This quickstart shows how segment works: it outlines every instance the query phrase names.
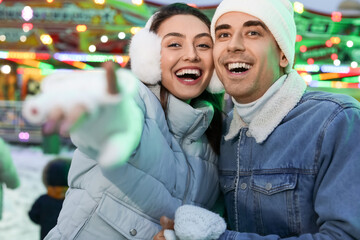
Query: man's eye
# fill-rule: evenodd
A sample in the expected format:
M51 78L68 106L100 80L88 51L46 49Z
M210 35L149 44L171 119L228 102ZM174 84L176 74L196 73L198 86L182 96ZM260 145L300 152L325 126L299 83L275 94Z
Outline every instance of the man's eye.
M176 43L172 43L167 46L169 47L180 47L180 44Z
M218 33L218 38L226 38L230 36L230 34L226 33L220 33L219 35Z
M261 34L259 32L255 31L249 31L248 34L250 36L260 36Z

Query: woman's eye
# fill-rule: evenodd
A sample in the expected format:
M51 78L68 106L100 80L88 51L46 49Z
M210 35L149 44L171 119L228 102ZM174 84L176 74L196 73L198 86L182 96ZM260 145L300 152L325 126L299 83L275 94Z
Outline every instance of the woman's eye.
M211 48L211 46L207 44L199 44L198 47L203 48Z

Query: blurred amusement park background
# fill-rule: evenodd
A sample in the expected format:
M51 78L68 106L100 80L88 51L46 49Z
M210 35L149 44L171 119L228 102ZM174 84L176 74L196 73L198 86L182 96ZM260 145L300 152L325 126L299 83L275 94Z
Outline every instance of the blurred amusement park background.
M9 142L28 143L42 143L41 128L32 126L26 123L21 116L21 103L27 95L34 95L40 91L40 82L47 75L55 71L63 71L69 69L92 69L100 66L101 62L111 60L124 67L129 59L128 54L128 44L133 34L143 27L150 16L161 6L175 1L159 0L155 1L131 0L32 0L0 0L0 136ZM360 0L313 0L293 1L297 27L296 52L296 62L294 67L301 75L308 86L309 90L321 90L349 94L360 101ZM220 0L184 1L200 9L211 18Z

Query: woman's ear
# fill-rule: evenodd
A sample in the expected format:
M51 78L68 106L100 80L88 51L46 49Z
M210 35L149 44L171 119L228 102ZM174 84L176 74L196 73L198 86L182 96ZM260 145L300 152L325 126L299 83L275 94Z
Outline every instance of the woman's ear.
M150 31L146 28L143 28L134 35L131 40L129 48L129 54L131 62L131 69L135 76L144 83L153 85L161 81L161 43L162 39L155 33Z
M289 64L289 63L284 53L281 51L280 54L280 66L284 68Z

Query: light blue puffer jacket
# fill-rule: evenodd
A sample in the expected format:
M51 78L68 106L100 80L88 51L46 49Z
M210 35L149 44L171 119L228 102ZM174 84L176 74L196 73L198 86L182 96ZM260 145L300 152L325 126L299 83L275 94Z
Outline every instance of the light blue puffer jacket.
M102 117L95 117L72 135L72 140L78 148L75 152L69 174L69 188L56 226L45 239L102 239L151 239L160 230L159 219L164 215L173 218L175 210L183 204L193 204L208 208L212 207L218 195L217 157L211 148L204 134L210 123L213 116L213 108L205 103L200 103L194 108L170 95L168 105L167 120L158 99L143 83L138 82L138 92L133 99L134 103L133 107L140 109L143 126L140 143L133 152L129 160L125 165L108 169L101 168L96 160L98 155L100 143L92 142L98 135L108 131L108 122L119 124L113 107L102 107L95 115ZM135 111L123 111L119 116L129 116ZM126 88L126 84L122 83L122 88Z

